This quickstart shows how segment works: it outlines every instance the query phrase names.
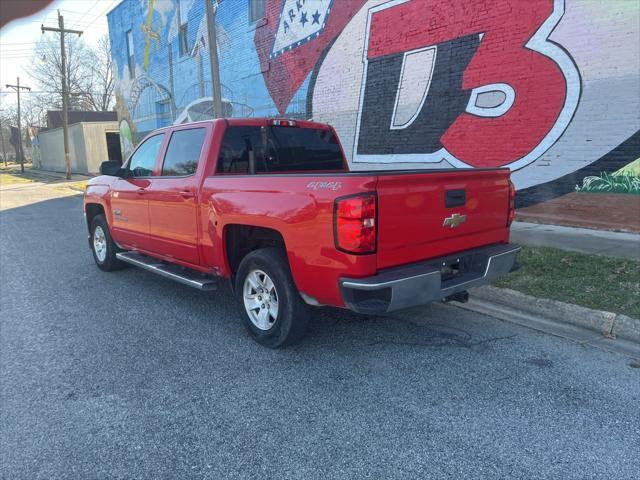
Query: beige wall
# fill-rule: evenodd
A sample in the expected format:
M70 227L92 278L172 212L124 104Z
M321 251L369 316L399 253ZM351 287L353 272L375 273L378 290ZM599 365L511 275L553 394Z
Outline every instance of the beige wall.
M72 173L94 174L98 173L101 162L108 160L106 137L106 132L113 132L118 133L118 122L92 122L88 123L78 123L69 126L69 148ZM40 133L38 137L40 144L40 168L43 170L65 172L63 137L62 127Z
M104 161L109 160L106 139L106 133L119 133L118 126L118 122L101 122L83 123L84 140L86 164L87 172L92 173L98 173L100 164Z

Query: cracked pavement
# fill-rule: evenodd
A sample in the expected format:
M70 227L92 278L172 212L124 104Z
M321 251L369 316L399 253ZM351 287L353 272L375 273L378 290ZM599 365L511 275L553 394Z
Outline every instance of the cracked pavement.
M640 470L640 365L627 358L440 303L385 316L367 317L335 309L314 310L311 334L299 345L275 352L253 343L243 331L226 284L212 294L199 292L135 268L105 274L95 267L88 249L79 196L55 198L31 185L29 195L0 191L0 401L0 477L9 479L106 478L276 478L280 479L431 478L633 479Z

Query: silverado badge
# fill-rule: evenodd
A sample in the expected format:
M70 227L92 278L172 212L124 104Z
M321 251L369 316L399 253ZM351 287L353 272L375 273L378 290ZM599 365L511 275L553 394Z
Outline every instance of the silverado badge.
M451 216L444 219L443 226L444 227L456 228L457 227L466 221L467 216L465 215L461 215L457 213L456 213Z

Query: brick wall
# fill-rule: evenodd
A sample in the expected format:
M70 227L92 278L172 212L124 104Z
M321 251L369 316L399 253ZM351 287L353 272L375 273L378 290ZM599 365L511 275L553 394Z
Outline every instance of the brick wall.
M521 206L537 203L574 191L587 177L613 173L640 157L640 3L630 0L472 0L461 2L442 0L264 0L264 19L250 21L248 0L224 0L219 4L216 23L223 99L227 116L287 115L327 122L336 126L353 169L476 167L508 166L513 172ZM211 81L204 2L200 0L154 0L151 24L146 24L149 3L141 0L125 0L109 14L110 35L118 68L118 111L134 143L145 133L164 124L207 118L211 111ZM129 73L126 32L132 30L135 69ZM181 25L186 25L186 40L181 40Z

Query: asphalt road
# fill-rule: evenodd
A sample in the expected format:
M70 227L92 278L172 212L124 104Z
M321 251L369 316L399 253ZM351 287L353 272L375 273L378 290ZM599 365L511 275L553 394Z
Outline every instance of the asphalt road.
M226 287L213 294L201 293L134 268L106 274L95 268L86 241L79 197L64 197L27 205L19 191L0 191L0 285L1 477L5 479L110 478L250 478L299 479L476 478L638 479L640 472L640 368L630 359L446 305L434 305L385 317L363 317L331 308L314 311L312 332L303 343L283 351L271 351L252 342L244 332Z

